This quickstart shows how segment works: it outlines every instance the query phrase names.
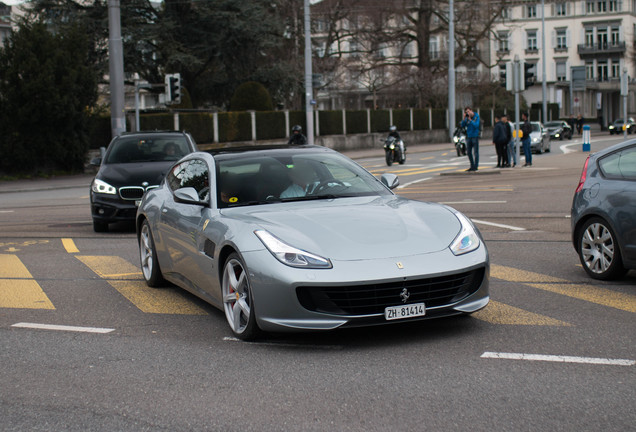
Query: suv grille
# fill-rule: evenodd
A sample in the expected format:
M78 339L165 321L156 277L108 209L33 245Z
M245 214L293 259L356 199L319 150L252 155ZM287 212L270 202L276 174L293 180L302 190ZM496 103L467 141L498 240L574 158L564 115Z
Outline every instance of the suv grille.
M376 284L348 286L310 287L297 287L297 296L302 306L310 311L334 314L359 315L364 315L384 313L386 307L404 304L399 296L405 288L410 294L408 303L424 302L427 307L437 307L455 303L467 297L479 289L485 274L485 268L480 268L472 271L438 277Z
M159 187L155 185L153 186L149 186L145 188L138 186L133 186L123 187L119 188L119 193L122 199L127 200L136 200L141 199L146 191L154 188Z

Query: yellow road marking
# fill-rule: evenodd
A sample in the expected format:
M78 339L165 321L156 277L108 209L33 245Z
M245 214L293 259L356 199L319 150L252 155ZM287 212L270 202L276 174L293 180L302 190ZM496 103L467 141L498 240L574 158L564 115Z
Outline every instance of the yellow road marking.
M79 251L71 238L62 238L62 243L68 253L79 253Z
M142 279L142 275L139 269L122 258L115 256L75 256L99 276L103 278L121 294L142 311L148 313L199 315L207 315L206 311L183 296L180 289L172 288L165 288L157 289L148 287Z
M515 307L491 300L487 307L473 314L473 317L493 324L514 325L527 325L550 326L572 326L569 323L531 312Z
M574 284L567 280L528 271L497 265L491 265L491 277L508 281L522 283L531 287L577 299L633 313L636 312L636 296L617 292L608 289L581 284Z
M18 257L14 255L0 254L0 307L5 308L48 309L55 309L55 308L38 283L33 278L31 274Z

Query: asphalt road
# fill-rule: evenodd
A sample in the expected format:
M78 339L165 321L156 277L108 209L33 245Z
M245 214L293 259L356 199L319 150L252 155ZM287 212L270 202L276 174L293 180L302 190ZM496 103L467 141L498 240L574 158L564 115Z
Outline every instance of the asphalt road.
M402 186L396 192L414 199L444 202L471 216L483 233L491 255L491 304L474 316L324 333L276 334L251 344L234 340L221 312L174 287L151 291L142 284L134 232L129 225L111 226L111 233L93 233L88 204L88 176L0 184L0 430L67 431L171 431L422 430L531 431L539 430L614 431L636 430L636 271L617 282L591 281L580 267L570 241L568 212L585 157L577 141L553 142L551 154L535 155L532 168L495 169L494 149L482 142L480 172L467 175L467 158L457 158L451 146L411 146L406 165L384 166L381 150L351 153L359 163L375 173L398 172ZM618 141L599 138L592 148ZM69 326L52 329L43 325Z

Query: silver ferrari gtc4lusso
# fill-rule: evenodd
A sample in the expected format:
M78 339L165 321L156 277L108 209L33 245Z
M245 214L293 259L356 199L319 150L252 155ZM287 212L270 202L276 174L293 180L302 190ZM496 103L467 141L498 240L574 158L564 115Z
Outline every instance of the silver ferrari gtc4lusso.
M380 180L348 158L337 152L320 146L278 147L192 152L172 167L159 187L146 193L139 207L136 220L142 272L148 286L155 287L170 282L192 293L224 311L229 325L236 337L246 340L256 338L260 333L296 330L325 330L472 313L485 307L489 300L489 258L486 246L479 232L465 215L445 205L406 199L391 192L400 183L394 174L384 174Z

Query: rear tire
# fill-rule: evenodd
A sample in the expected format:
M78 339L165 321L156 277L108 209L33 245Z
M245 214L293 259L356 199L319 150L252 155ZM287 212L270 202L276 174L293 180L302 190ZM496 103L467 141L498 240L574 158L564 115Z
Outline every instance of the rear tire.
M615 279L624 275L627 272L622 263L622 259L619 246L616 240L616 236L605 220L595 217L590 219L578 230L577 239L579 256L581 264L590 277L601 280L610 280Z

